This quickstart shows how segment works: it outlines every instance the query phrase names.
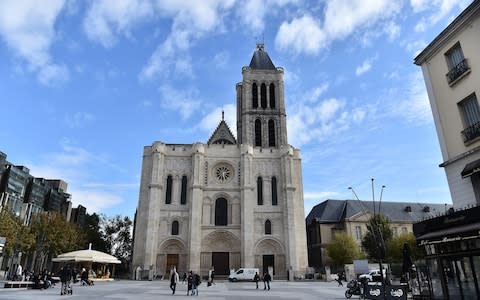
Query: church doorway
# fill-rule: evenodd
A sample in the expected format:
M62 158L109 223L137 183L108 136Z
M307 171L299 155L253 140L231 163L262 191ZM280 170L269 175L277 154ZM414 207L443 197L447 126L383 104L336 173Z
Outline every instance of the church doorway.
M216 276L217 275L229 275L230 272L229 267L229 252L212 252L212 265L214 268Z
M274 255L263 255L263 273L265 273L267 272L269 267L272 267L273 269L273 274L270 275L275 275L275 270Z
M171 269L174 267L177 269L178 272L179 267L178 262L179 264L179 255L177 254L167 254L166 272L168 274L169 274Z

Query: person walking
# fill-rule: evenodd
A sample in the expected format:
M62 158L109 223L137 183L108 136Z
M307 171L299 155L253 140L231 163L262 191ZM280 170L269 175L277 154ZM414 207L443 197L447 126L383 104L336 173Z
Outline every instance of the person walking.
M212 267L210 276L210 280L211 284L216 284L214 283L215 271L213 265Z
M258 276L258 272L256 272L253 279L254 279L254 280L256 284L256 289L258 289L258 283L260 279L259 274Z
M187 273L185 271L182 277L182 284L185 284L186 282L187 277Z
M179 276L177 272L176 271L176 267L175 267L171 270L170 275L170 287L172 291L172 295L175 294L176 286L179 280Z
M192 284L193 286L193 280L194 280L193 276L193 272L191 271L190 271L187 277L187 296L189 296L189 294L193 287ZM193 291L192 290L191 295L193 295Z
M200 275L195 273L194 275L193 273L193 278L192 291L192 295L197 295L198 297L198 287L201 283L201 280Z
M339 272L337 275L337 278L335 279L338 283L338 286L342 286L343 288L343 285L341 275Z
M270 285L271 277L269 273L267 271L266 274L264 276L264 290L266 289L270 290Z

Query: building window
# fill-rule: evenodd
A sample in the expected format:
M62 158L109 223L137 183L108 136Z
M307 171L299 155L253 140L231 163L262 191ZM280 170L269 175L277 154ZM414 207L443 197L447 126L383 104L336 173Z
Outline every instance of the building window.
M475 94L470 95L470 96L458 103L458 105L462 115L465 128L462 132L463 139L465 143L470 141L480 136L480 110L478 102L476 98Z
M258 88L256 83L253 83L252 88L252 96L253 108L258 108Z
M406 227L402 227L401 231L402 229L402 233L407 233L408 231Z
M266 87L265 83L262 83L261 86L261 107L265 109L267 106L267 102Z
M262 177L258 177L257 180L257 204L259 205L263 205L263 181Z
M276 105L275 100L275 86L272 82L269 87L270 99L270 108L274 109Z
M181 196L180 203L183 205L185 205L187 201L187 176L183 176L182 178L181 191Z
M393 237L397 237L398 235L398 228L397 227L393 227L392 229L393 235Z
M271 186L272 201L272 205L278 205L277 192L277 182L276 177L272 177Z
M355 226L356 240L362 240L362 230L361 226Z
M255 119L255 146L261 147L262 145L261 122L258 118L256 121Z
M265 223L265 234L267 235L271 235L272 233L271 225L271 221L270 220L266 220Z
M218 226L226 226L228 218L226 217L228 216L227 211L227 200L223 198L218 198L215 203L215 225Z
M275 147L275 125L273 120L269 120L268 124L269 138L269 147Z
M179 233L179 222L177 221L173 221L172 224L171 231L171 235L178 235Z
M165 203L167 204L171 204L172 194L172 177L170 174L167 178L166 187L166 196Z
M449 84L453 82L465 73L469 68L467 63L464 57L462 49L459 42L450 49L445 55L447 60L449 71L446 75L447 76L447 80Z

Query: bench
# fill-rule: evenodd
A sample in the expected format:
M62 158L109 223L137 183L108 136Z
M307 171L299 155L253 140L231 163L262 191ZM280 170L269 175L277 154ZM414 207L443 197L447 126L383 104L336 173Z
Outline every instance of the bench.
M7 281L5 282L4 283L4 288L32 288L34 284L33 282L27 281Z

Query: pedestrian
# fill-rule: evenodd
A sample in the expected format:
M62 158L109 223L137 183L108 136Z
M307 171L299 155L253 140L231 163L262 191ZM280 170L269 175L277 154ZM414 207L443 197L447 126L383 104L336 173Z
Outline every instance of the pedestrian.
M260 278L258 274L258 272L256 272L253 279L254 279L254 280L256 284L256 289L258 289L258 282Z
M192 295L197 295L198 297L198 287L201 283L201 280L200 275L195 273L194 275L193 273L193 278L192 291Z
M215 271L213 265L212 267L210 276L210 280L211 284L216 284L214 283Z
M8 280L9 266L7 266L4 272L4 278L2 279L7 280Z
M179 280L179 276L177 272L176 271L176 267L175 267L171 270L170 275L170 287L172 291L172 295L175 294L176 286Z
M271 277L269 273L267 271L264 276L264 290L266 289L270 290L270 285Z
M187 277L187 296L189 296L189 294L192 289L193 280L193 278L194 280L192 271L190 271ZM192 294L193 296L193 291L191 292Z
M22 281L23 279L23 270L21 264L18 264L16 271L14 280L18 281Z
M183 285L186 281L187 277L187 273L185 271L182 277L182 283Z
M338 272L337 277L335 280L338 282L338 286L342 286L343 287L342 279L341 278L341 274L339 273Z

